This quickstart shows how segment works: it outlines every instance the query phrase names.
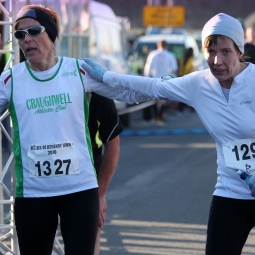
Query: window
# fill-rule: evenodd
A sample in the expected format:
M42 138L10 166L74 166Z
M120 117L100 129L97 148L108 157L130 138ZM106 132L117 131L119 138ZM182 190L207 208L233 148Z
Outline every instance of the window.
M118 28L117 27L114 27L110 28L111 39L112 45L111 43L112 49L112 55L117 58L120 59L124 58L123 57L123 52L121 42L121 34Z

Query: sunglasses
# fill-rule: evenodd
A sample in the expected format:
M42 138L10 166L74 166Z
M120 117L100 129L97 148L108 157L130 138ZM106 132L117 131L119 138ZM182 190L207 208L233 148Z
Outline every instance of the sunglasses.
M30 27L24 30L16 30L14 33L15 38L18 40L24 40L25 38L25 36L26 32L29 36L34 37L38 36L39 35L45 31L45 27L43 26L34 26Z

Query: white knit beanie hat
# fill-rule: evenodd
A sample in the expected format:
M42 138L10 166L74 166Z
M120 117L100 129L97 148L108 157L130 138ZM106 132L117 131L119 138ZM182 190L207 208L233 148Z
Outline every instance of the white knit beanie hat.
M204 27L202 31L202 45L204 45L205 40L208 36L217 34L226 36L233 40L236 44L241 52L242 53L244 54L244 32L241 23L236 19L226 14L222 13L220 13L211 18L204 26Z

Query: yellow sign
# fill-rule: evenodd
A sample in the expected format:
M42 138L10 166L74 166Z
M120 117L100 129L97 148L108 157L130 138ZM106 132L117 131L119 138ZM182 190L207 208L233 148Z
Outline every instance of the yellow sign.
M183 6L144 6L143 11L143 22L144 26L166 27L182 27L184 26L185 18L185 10Z

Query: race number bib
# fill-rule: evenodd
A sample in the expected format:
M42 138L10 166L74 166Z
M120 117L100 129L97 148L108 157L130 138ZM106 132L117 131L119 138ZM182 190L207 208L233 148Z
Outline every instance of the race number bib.
M243 139L229 142L223 145L223 152L225 160L226 166L230 168L239 169L251 174L255 172L255 138L252 138L248 139Z
M53 177L67 175L79 174L80 172L79 167L79 163L77 155L74 148L73 143L69 142L54 144L32 145L29 146L27 155L28 159L29 175L30 178L47 177Z

